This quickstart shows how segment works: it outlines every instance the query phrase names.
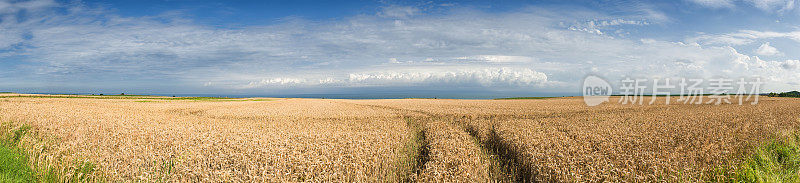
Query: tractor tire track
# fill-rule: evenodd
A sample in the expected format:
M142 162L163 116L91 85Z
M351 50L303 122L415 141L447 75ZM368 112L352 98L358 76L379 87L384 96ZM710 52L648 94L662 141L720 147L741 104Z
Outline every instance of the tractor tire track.
M424 117L404 117L407 118L412 118L418 121L449 121L450 125L458 126L474 140L476 145L485 153L492 162L492 167L499 173L492 176L495 181L502 182L539 182L538 176L539 172L524 155L525 150L523 147L514 145L514 143L503 138L494 127L495 124L491 124L492 126L484 136L479 130L468 121L454 120L457 119L468 119L464 116L451 114L439 115L419 110L415 110L379 105L348 103L353 105L376 108L394 111L401 115L410 113L414 114L418 114ZM492 122L499 116L492 115L488 116L482 116L478 118L490 119ZM517 116L503 116L500 118L511 118Z

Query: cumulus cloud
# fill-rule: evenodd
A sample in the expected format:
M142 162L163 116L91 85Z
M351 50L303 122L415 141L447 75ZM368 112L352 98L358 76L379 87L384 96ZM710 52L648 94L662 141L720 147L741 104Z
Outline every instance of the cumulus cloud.
M772 56L780 54L780 53L776 48L769 45L769 42L765 42L765 43L758 47L755 52L760 55L765 56Z
M786 60L785 62L781 63L781 67L785 68L783 69L792 70L797 69L800 64L800 60Z

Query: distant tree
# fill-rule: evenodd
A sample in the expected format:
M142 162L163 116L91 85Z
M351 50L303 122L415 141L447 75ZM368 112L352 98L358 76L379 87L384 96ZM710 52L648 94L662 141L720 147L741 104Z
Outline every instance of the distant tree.
M796 91L791 91L791 92L773 93L769 93L768 96L773 97L793 97L800 98L800 92Z

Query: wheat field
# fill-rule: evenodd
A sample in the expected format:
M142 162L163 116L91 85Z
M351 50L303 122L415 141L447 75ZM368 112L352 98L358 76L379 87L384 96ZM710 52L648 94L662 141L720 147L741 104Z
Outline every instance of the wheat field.
M29 126L31 132L22 139L21 145L33 157L29 162L35 166L69 167L71 162L92 162L97 169L88 175L98 180L117 182L143 181L194 182L400 182L412 181L435 182L510 182L515 181L582 182L701 181L714 176L718 169L736 166L738 158L753 146L779 135L798 130L800 99L762 97L757 105L690 105L681 103L646 105L623 105L615 102L587 108L580 97L553 98L529 100L384 99L380 100L308 99L281 98L214 100L171 100L167 98L85 97L58 97L40 95L0 94L0 119L6 129L12 130L22 125Z

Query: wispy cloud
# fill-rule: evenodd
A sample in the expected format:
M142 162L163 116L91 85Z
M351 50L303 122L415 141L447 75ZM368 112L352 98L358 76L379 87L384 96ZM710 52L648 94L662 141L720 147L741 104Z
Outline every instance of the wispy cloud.
M785 38L800 43L800 31L781 32L769 31L745 30L742 30L731 33L703 35L695 37L690 38L686 41L695 42L704 44L715 45L741 45L753 43L755 41L763 39L780 38Z
M749 0L748 2L752 4L755 7L764 11L771 12L783 13L794 10L796 5L795 4L795 0Z
M750 6L760 10L764 12L772 13L783 14L793 11L796 7L796 0L741 0L737 1L731 0L688 0L688 1L701 6L709 8L716 9L725 8L732 9L736 8L737 4L741 5Z
M603 31L612 30L618 30L612 28L615 27L625 25L636 25L641 26L650 25L650 23L646 21L642 20L627 20L620 18L615 19L607 20L591 20L581 23L576 24L569 27L570 30L582 31L584 32L601 35L608 34Z
M391 5L392 6L387 6L382 8L382 12L381 10L378 14L378 16L389 18L407 18L414 15L419 13L420 9L416 7L409 6L405 6Z
M692 2L705 7L714 8L732 8L735 6L733 0L689 0L687 1Z

